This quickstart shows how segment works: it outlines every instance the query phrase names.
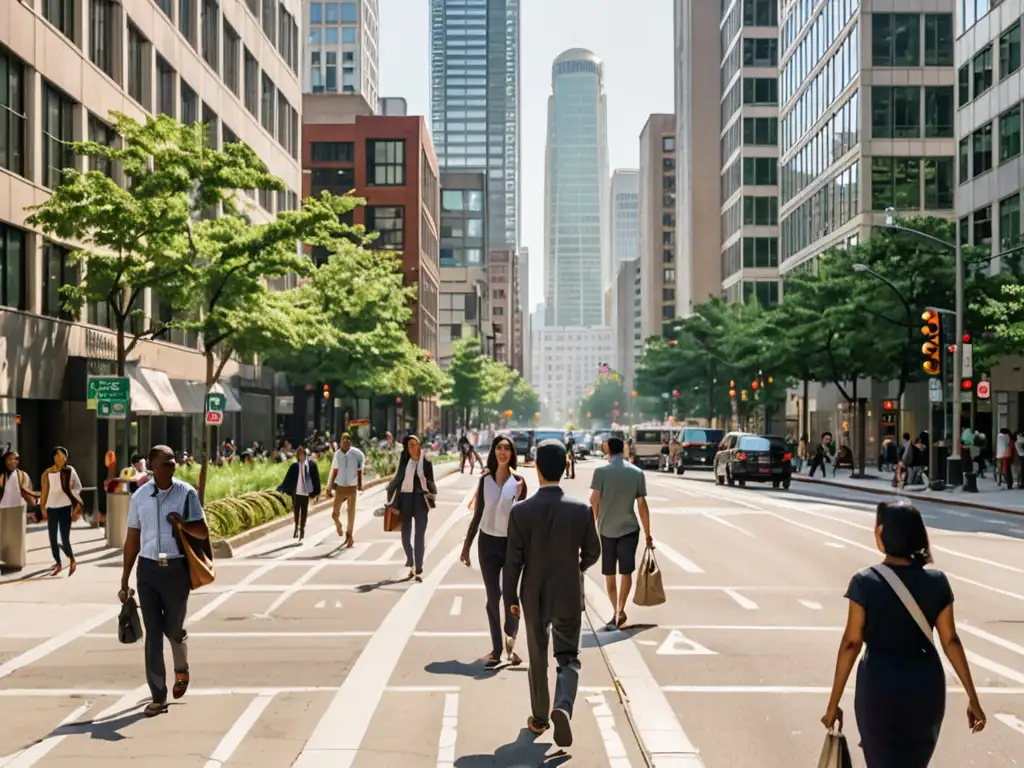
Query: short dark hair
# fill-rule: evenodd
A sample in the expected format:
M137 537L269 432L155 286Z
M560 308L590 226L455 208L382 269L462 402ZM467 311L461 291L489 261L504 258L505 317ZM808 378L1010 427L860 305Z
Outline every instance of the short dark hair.
M882 525L881 541L884 550L887 556L909 559L914 565L923 566L932 562L932 558L927 530L924 521L916 507L907 500L879 502L876 509L876 526Z
M163 456L168 457L172 460L174 460L174 452L169 446L163 445L154 445L151 449L148 456L148 464L152 467L155 463L155 459L159 456Z
M621 438L612 436L606 439L609 453L614 456L622 454L624 450L624 442Z
M554 439L542 440L537 446L536 453L536 465L539 473L547 482L556 482L560 480L565 470L567 450L565 446L560 440Z

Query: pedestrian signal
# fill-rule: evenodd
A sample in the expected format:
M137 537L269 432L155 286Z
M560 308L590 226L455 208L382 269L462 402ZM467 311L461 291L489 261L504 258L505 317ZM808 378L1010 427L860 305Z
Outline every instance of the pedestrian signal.
M925 324L920 328L925 340L921 347L923 356L922 369L927 375L936 376L941 375L941 358L942 354L941 335L941 321L939 312L931 307L922 313L922 319Z

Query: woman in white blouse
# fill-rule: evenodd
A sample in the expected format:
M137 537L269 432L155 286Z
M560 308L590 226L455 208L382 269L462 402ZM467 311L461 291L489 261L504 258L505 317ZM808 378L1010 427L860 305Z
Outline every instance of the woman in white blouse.
M508 436L498 436L492 443L477 492L470 504L473 514L460 559L468 568L471 564L470 546L479 531L478 556L486 593L486 608L493 649L483 660L489 668L501 664L503 649L509 663L514 666L521 663L521 659L513 650L520 620L505 608L502 622L501 576L505 561L509 520L512 505L526 497L527 492L525 480L513 472L517 467L516 449Z
M69 577L76 572L76 563L70 541L70 532L72 521L82 513L82 484L76 471L68 462L68 450L59 446L53 449L53 465L43 473L41 483L42 494L40 503L43 514L47 521L51 550L55 563L49 575L55 576L60 573L62 566L58 537L59 530L63 550L69 559Z
M422 451L421 442L415 435L408 435L405 439L398 469L387 487L388 504L399 510L401 518L401 538L410 577L422 582L425 550L425 533L429 509L435 507L437 491L435 483L432 464ZM413 525L416 533L413 537Z

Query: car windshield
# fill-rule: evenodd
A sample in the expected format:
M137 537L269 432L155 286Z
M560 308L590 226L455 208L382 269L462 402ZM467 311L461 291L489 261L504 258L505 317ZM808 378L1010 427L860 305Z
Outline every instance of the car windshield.
M542 441L554 439L565 442L565 435L562 431L546 430L537 430L535 433L536 440L538 444Z
M740 439L738 446L739 449L750 451L770 451L771 447L770 441L765 438L757 436L745 436Z
M724 431L716 429L686 428L683 433L682 443L719 443L724 436Z
M662 440L662 430L637 430L635 438L635 442L652 443L660 443Z

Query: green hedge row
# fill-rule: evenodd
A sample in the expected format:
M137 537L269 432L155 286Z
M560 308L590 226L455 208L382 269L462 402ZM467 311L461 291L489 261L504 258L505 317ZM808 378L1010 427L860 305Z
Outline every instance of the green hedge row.
M259 491L210 502L204 506L212 539L220 539L229 537L290 514L292 510L292 503L289 496L275 491Z

